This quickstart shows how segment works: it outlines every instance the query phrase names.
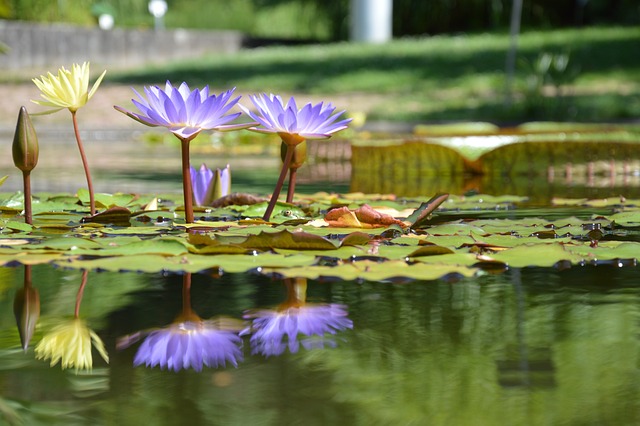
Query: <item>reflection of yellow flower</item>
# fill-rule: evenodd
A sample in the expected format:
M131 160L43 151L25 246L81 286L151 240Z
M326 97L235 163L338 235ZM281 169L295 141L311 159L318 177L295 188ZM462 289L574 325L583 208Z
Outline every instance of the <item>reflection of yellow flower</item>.
M71 71L61 67L58 71L58 75L56 76L49 72L46 76L42 75L39 79L35 78L33 81L42 93L40 94L46 101L32 101L37 104L56 108L53 112L66 108L73 112L77 111L80 107L84 106L93 95L100 84L107 70L105 70L96 81L89 92L89 63L86 62L81 65L73 64Z
M92 343L105 361L108 362L108 357L103 342L96 333L88 328L84 321L78 318L73 318L72 320L64 322L54 327L50 332L45 335L35 348L36 357L39 359L51 359L50 365L53 366L60 361L63 369L75 367L76 372L81 369L91 370L93 363L91 348Z

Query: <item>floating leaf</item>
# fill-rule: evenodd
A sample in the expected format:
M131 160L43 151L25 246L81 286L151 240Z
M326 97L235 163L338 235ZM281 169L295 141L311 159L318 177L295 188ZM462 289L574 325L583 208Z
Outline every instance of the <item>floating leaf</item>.
M570 250L565 249L565 245L560 243L550 243L552 244L523 245L493 254L490 258L496 261L502 262L511 267L520 267L535 266L550 267L561 261L568 261L575 264L584 259L584 257L574 253Z
M382 281L397 278L408 278L418 280L434 280L450 274L455 274L466 277L471 277L476 273L477 269L464 266L441 264L425 264L421 263L409 264L403 261L391 261L380 263L369 261L362 261L343 264L333 267L310 266L302 268L289 268L285 269L263 268L263 272L276 274L285 277L296 277L312 279L317 279L322 277L331 278L338 278L346 280L353 280L360 279L372 281Z
M430 245L428 246L423 246L412 252L407 256L413 258L413 257L434 256L446 254L451 254L455 252L448 248L440 246L434 245Z
M304 250L332 250L337 247L330 241L320 236L304 232L290 232L286 230L275 233L271 233L261 232L261 234L249 236L246 241L241 244L242 247L257 249L265 249L278 248Z
M12 221L8 221L4 226L9 229L16 231L21 231L28 232L32 231L33 227L33 226L22 222Z
M109 224L117 226L129 226L130 224L131 213L128 209L123 207L115 206L97 214L83 218L82 221L84 223L94 223Z

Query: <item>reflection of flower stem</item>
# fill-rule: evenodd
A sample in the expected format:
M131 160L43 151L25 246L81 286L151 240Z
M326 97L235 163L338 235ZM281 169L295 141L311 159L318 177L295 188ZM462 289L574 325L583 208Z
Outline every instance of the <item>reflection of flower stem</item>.
M272 213L274 209L285 179L286 175L289 170L289 165L293 156L295 149L295 145L287 144L287 149L281 172L276 185L275 189L263 218L264 221L269 221Z
M286 301L279 305L279 310L285 310L289 308L298 308L305 305L306 301L307 279L305 278L285 278L283 281L287 289L287 297Z
M83 270L82 279L80 287L78 290L76 300L74 315L77 319L79 316L79 312L84 290L87 283L88 271L89 270Z
M30 171L23 171L23 176L24 198L25 222L30 225L33 224L32 217L32 207L31 192L30 175Z
M96 213L94 194L91 176L88 164L81 139L76 115L76 111L71 111L75 135L80 153L86 177L89 194L90 202L90 214L92 215Z
M191 303L190 299L191 285L191 273L185 273L183 277L182 297L183 305L183 313L191 311Z
M31 288L32 286L32 266L30 265L24 265L24 278L23 285L25 289L27 288Z
M185 221L188 223L194 223L192 192L192 186L190 172L189 149L190 138L180 138L181 142L182 173L183 183L183 191L185 215Z

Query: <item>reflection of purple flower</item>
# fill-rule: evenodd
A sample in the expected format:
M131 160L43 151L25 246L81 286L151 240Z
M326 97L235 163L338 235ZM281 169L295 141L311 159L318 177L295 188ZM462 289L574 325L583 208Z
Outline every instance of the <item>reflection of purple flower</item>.
M231 174L229 165L222 169L211 170L203 163L198 171L191 166L190 170L194 200L196 205L203 206L209 205L215 200L230 193L231 179Z
M152 331L140 346L134 359L134 367L144 364L149 367L159 366L163 369L167 369L175 371L191 368L197 371L201 371L203 365L215 368L219 366L225 366L227 361L236 367L238 360L242 360L242 354L240 349L241 339L238 335L231 331L212 328L204 321L186 321L172 324L169 328Z
M217 95L209 95L209 88L191 90L184 81L179 87L173 87L171 83L167 81L164 90L157 86L144 87L146 98L134 90L139 100L131 99L141 113L130 112L119 106L115 106L116 109L143 124L154 127L159 126L167 128L182 140L190 140L203 130L231 130L248 127L245 125L225 125L238 117L240 113L225 115L238 101L240 97L230 100L235 88Z
M265 133L279 133L285 143L289 143L284 135L297 135L301 140L308 139L327 139L334 133L346 129L351 118L335 122L345 111L332 115L335 110L331 103L327 104L319 103L314 106L310 103L299 109L293 97L285 104L280 96L262 94L262 96L250 95L250 99L258 110L257 114L250 111L241 105L239 105L251 118L259 123L263 127L252 127L248 130Z
M297 307L290 307L280 310L261 310L246 316L253 319L250 329L244 330L241 334L253 333L251 340L253 353L260 353L266 356L279 355L288 347L290 352L295 353L299 350L298 334L317 338L303 340L302 345L308 349L324 345L322 339L325 334L334 334L338 331L353 327L353 323L347 316L346 306L337 304L328 304L324 305L305 305Z

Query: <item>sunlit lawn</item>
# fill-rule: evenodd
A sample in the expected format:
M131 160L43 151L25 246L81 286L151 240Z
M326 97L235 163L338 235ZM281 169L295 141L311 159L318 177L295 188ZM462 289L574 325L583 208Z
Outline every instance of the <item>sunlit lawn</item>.
M399 121L450 120L495 120L500 121L542 119L571 120L616 120L640 117L640 28L597 28L528 32L520 36L514 103L505 107L504 98L505 86L504 67L509 40L506 34L461 35L399 40L383 46L354 45L347 43L294 47L273 47L242 51L236 54L217 55L195 60L152 66L111 75L109 81L131 84L162 83L167 79L220 88L235 86L242 92L273 92L287 94L304 94L350 100L349 108L368 113L369 118ZM563 85L563 98L556 102L553 85L546 85L541 98L536 96L539 92L527 91L527 80L532 74L531 68L541 52L569 54L568 84Z

